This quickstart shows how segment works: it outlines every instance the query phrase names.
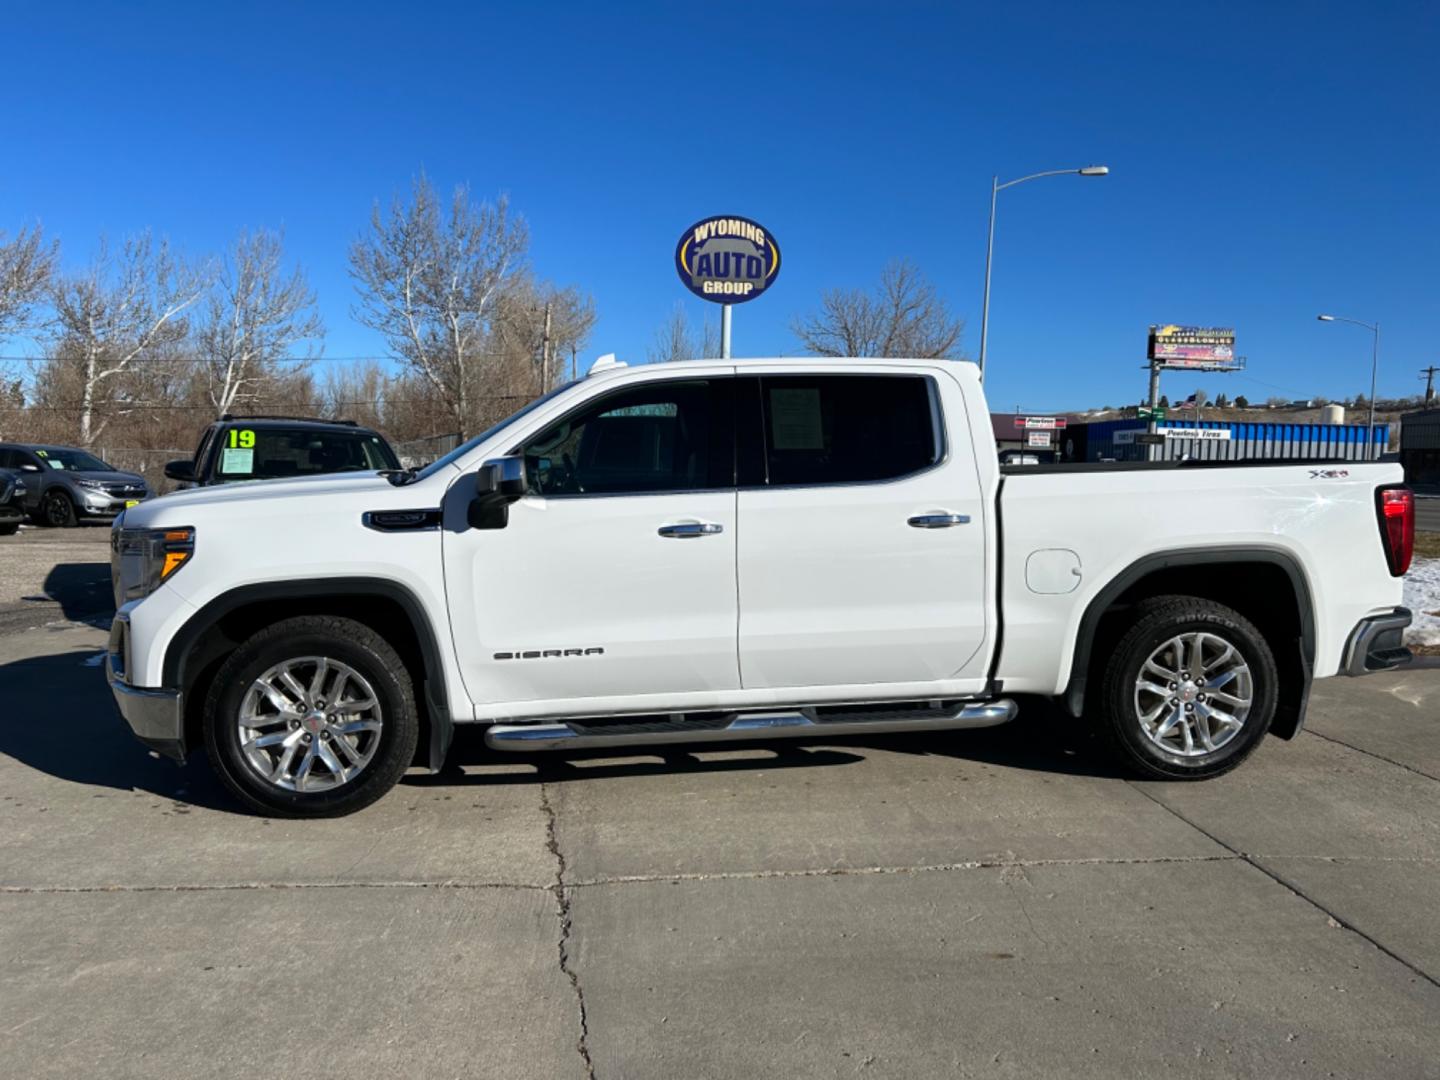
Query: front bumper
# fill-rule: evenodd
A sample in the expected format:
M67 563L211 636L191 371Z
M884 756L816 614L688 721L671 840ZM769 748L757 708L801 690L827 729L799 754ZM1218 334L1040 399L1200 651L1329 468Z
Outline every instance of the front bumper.
M1358 623L1347 640L1340 668L1340 674L1356 676L1392 669L1412 659L1411 651L1403 645L1404 630L1412 623L1412 611L1399 606L1392 611L1382 615L1369 616Z
M79 504L79 511L83 516L113 518L129 507L136 505L145 500L140 497L129 497L123 498L104 496L96 498L88 492Z
M112 624L107 652L106 675L119 712L139 740L147 746L180 762L185 760L183 695L177 690L136 687L126 682L129 669L129 618L122 614L116 616Z
M0 505L0 525L23 523L26 519L26 515L19 505L11 504Z

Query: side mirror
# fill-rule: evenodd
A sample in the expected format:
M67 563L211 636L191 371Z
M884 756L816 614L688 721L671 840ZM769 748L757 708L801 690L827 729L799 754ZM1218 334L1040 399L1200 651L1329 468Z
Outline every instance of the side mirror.
M508 523L508 505L523 497L529 487L524 457L510 456L486 461L477 472L475 479L475 492L468 511L468 520L471 527L478 529L503 529Z
M166 478L173 480L185 482L194 482L196 478L192 461L188 459L182 459L169 462L165 465L163 471Z
M40 466L30 463L24 463L20 465L20 470L24 472L34 473L38 473L42 471Z

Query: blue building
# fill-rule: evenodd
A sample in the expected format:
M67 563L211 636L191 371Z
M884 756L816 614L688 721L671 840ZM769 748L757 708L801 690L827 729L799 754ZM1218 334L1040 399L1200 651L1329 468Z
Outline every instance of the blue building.
M1155 459L1241 460L1271 458L1291 458L1325 460L1369 460L1372 456L1367 447L1368 428L1365 424L1336 425L1316 423L1254 423L1246 421L1199 421L1190 419L1159 421L1157 431L1194 434L1169 434L1162 446L1155 447ZM1062 433L1061 449L1064 461L1146 461L1148 447L1135 438L1149 429L1145 420L1124 419L1072 425ZM1385 454L1389 443L1389 424L1376 424L1373 434L1374 457Z

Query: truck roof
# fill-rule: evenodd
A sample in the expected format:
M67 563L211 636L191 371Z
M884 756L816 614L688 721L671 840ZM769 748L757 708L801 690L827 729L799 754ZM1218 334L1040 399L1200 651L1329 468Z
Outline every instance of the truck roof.
M344 428L348 430L372 430L368 428L362 428L355 420L332 420L310 417L263 415L225 414L211 423L242 423L257 427L276 426L293 427Z
M974 361L967 360L926 358L896 358L784 356L735 359L708 358L630 365L618 364L593 371L593 376L608 375L623 372L647 371L690 368L698 364L733 366L742 370L749 367L781 364L790 365L822 365L834 368L854 365L912 367L921 366L938 368L953 367L975 367Z

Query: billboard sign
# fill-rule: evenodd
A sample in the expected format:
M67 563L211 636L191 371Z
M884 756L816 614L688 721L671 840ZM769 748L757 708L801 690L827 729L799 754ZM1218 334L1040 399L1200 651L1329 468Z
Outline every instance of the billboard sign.
M774 235L754 221L736 216L717 216L697 222L683 233L676 246L675 263L679 278L691 292L702 299L723 304L743 303L757 298L772 285L780 269L781 256Z
M1014 421L1015 427L1028 430L1052 430L1065 429L1068 423L1065 417L1029 417L1015 416Z
M1237 366L1235 351L1235 334L1233 328L1200 327L1166 324L1150 326L1147 357L1151 360L1160 362L1164 367L1222 369Z
M1040 430L1038 431L1028 431L1026 437L1026 447L1035 448L1050 449L1052 445L1052 431Z

